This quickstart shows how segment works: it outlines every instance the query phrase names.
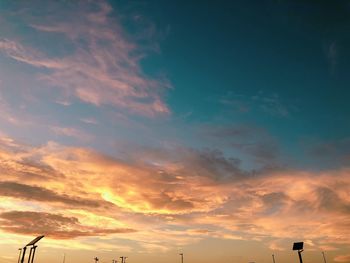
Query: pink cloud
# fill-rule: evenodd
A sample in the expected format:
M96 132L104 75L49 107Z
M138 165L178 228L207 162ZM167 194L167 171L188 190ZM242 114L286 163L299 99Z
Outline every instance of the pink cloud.
M60 135L71 137L73 137L80 140L87 141L92 140L93 136L81 130L75 128L69 127L64 127L52 126L51 129L55 134Z
M148 77L141 71L140 60L145 54L141 54L139 46L131 41L124 31L118 20L108 16L112 11L111 6L105 2L73 4L71 12L66 12L64 19L58 14L51 17L45 16L38 22L28 14L24 14L34 30L38 30L40 37L61 36L59 41L68 41L71 46L72 52L59 57L51 57L44 52L21 44L17 41L6 39L0 40L0 51L17 61L30 65L39 69L46 69L45 73L41 72L38 78L51 88L58 88L62 89L60 101L66 101L70 98L77 98L84 102L97 106L108 105L139 115L153 117L171 113L162 96L162 92L171 85L166 79L156 79ZM61 7L57 6L57 11Z

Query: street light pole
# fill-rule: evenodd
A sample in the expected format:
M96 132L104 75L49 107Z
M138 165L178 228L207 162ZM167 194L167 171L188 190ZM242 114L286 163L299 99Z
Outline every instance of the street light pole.
M303 252L303 250L298 250L298 254L300 263L303 263L302 259L301 252Z
M183 263L183 255L184 257L183 253L178 254L181 256L181 263Z

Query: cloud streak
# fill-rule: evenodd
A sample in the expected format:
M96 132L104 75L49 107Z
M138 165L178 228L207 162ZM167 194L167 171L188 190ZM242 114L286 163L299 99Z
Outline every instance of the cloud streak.
M69 4L72 11L66 13L63 21L59 10L64 9L64 4L50 2L43 5L42 9L50 10L53 8L57 11L48 15L44 13L39 22L35 17L31 16L29 11L22 14L26 21L41 39L59 39L60 42L65 43L64 50L69 46L70 51L59 57L48 53L37 48L24 45L18 41L4 38L0 39L0 52L21 63L29 65L38 70L38 78L49 87L59 89L60 96L59 100L69 101L77 98L83 102L97 106L111 106L134 114L152 117L169 114L170 110L162 98L163 91L171 85L164 79L152 79L143 73L140 64L140 60L144 56L136 43L132 42L131 38L127 36L118 20L110 17L109 14L113 11L110 5L103 1L95 3L79 2Z
M125 228L113 229L82 226L76 217L68 217L57 214L38 212L8 211L0 214L0 229L12 233L31 235L39 235L43 234L50 238L59 239L68 239L85 236L97 236L110 234L135 232L135 230Z

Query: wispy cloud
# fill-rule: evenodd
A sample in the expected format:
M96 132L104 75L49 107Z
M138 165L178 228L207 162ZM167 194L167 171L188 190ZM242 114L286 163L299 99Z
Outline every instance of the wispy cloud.
M39 235L44 233L48 238L63 239L69 239L84 236L96 236L110 234L135 232L136 230L124 228L112 229L87 226L82 225L76 217L68 217L58 214L38 212L16 211L10 211L8 212L4 212L0 214L1 221L0 228L8 232L30 235Z
M350 262L350 254L346 254L348 255L340 255L335 257L334 260L336 262Z
M92 139L93 138L92 135L88 134L88 133L78 129L70 127L64 127L52 126L51 129L55 134L60 135L71 137L73 137L80 140L88 141Z
M330 65L330 69L332 74L335 73L336 68L338 63L338 46L336 41L333 41L327 48L327 57Z
M98 123L98 121L96 119L92 118L84 118L80 119L83 123L97 125Z
M209 141L214 141L218 146L231 149L244 154L254 159L254 163L258 166L276 166L281 165L280 154L281 153L277 139L272 136L263 128L252 125L244 125L205 125L200 127L199 134Z
M284 101L279 95L275 93L269 94L259 91L256 95L250 96L245 95L241 94L237 94L230 92L224 96L226 97L220 99L220 103L225 106L233 109L237 112L242 113L246 113L258 111L276 117L280 117L284 118L289 117L291 113L293 108Z
M48 12L38 19L31 15L30 8L35 9L37 3L21 12L22 20L36 32L39 39L57 39L62 43L66 43L64 51L69 47L70 52L63 52L62 56L52 55L63 50L58 50L54 52L41 49L37 47L22 43L18 40L3 37L0 41L0 52L17 61L39 69L38 78L50 88L60 89L60 97L53 101L69 101L73 98L77 98L82 101L97 106L109 105L136 114L152 117L162 114L168 114L170 111L162 97L163 90L170 86L168 81L163 78L156 79L148 77L144 74L140 65L140 61L144 55L140 52L141 48L127 36L118 20L109 16L113 9L108 3L101 1L95 3L78 1L70 4L70 11L65 10L64 16L60 12L66 3L62 2L48 2L40 5L42 10L50 10L54 7L56 12L52 13Z

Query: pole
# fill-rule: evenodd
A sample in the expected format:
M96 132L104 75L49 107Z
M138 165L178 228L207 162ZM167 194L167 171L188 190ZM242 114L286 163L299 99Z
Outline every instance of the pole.
M181 263L183 263L183 253L178 254L181 256Z
M63 263L65 263L65 252L63 255Z
M33 246L33 252L31 262L32 263L34 262L34 258L37 246Z
M325 254L323 251L322 253L324 261L324 263L328 263L326 261Z
M274 254L272 254L273 262L274 263L275 263L275 259Z
M19 252L18 263L20 262L21 252L22 254L22 248L17 249L19 250Z
M21 263L24 263L25 253L27 248L25 247L23 247L22 252L23 250L22 254Z
M298 250L298 252L300 263L303 263L301 253L303 250Z
M29 255L28 259L28 263L32 262L31 261L32 254L33 250L33 246L32 248L31 246Z

